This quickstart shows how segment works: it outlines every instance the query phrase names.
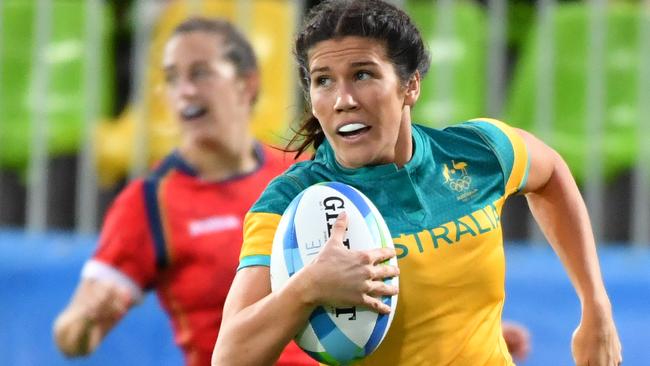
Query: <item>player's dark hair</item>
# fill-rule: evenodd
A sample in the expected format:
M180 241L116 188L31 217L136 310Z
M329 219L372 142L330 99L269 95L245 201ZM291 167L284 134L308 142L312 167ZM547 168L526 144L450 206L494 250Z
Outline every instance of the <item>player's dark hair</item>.
M385 43L387 55L393 65L400 80L405 84L418 71L422 78L429 69L430 57L419 31L405 12L394 5L381 0L325 0L310 10L295 43L294 54L298 63L300 81L307 104L303 119L285 149L294 152L298 156L312 145L317 148L325 138L318 121L313 115L309 106L309 92L310 82L308 53L311 48L321 41L352 36L371 38Z
M236 68L239 76L247 75L249 73L258 70L257 59L251 45L244 35L230 22L224 19L199 17L188 18L173 29L172 36L199 31L218 35L223 37L222 41L225 48L224 57L231 62Z

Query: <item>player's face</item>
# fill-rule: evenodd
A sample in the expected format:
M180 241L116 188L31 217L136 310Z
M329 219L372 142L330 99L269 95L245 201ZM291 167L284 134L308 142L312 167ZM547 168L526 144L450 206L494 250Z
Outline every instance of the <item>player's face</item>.
M369 165L392 163L402 166L411 159L412 147L410 127L410 107L418 96L414 94L411 86L404 85L398 77L392 64L386 54L386 48L382 42L373 39L361 37L345 37L341 39L319 42L309 50L310 95L313 114L319 121L326 137L334 149L338 163L346 167L353 168ZM416 84L419 93L419 78Z
M164 51L163 64L169 103L181 125L183 139L192 143L217 143L230 141L236 143L247 132L253 98L256 91L251 90L248 78L238 76L234 64L223 57L223 44L219 35L198 31L173 36L168 42Z

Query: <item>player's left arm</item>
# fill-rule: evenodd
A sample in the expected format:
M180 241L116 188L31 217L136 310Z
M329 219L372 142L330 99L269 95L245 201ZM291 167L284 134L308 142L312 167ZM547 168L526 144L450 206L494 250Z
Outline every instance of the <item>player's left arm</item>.
M622 361L621 346L613 318L611 304L605 289L600 270L593 233L586 206L568 167L558 153L528 132L517 129L527 147L530 165L527 182L521 192L525 194L532 213L545 236L564 265L580 299L582 310L581 322L573 334L572 347L573 356L577 365L603 366L618 365Z

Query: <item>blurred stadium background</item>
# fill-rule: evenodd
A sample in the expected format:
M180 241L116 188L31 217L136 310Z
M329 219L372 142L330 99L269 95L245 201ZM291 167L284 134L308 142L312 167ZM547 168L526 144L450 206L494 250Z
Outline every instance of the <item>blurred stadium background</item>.
M221 15L235 21L251 38L260 59L263 81L254 124L257 135L265 141L282 145L287 127L297 120L302 107L290 50L293 33L306 9L319 1L261 0L123 0L1 0L0 5L0 365L178 365L182 361L172 342L170 328L153 295L126 317L94 355L82 360L68 361L58 354L51 340L51 322L73 292L83 261L92 253L98 229L109 202L128 180L141 174L173 146L176 126L164 104L159 60L162 46L173 26L189 14ZM650 352L645 344L650 328L650 0L616 1L397 0L416 20L432 51L433 63L413 120L435 127L479 116L495 117L532 131L563 154L576 177L590 209L606 282L623 342L625 365L650 365ZM579 305L563 269L533 223L523 198L514 198L505 206L503 223L507 244L507 298L504 316L527 325L532 333L533 350L525 365L571 365L569 338L579 319Z

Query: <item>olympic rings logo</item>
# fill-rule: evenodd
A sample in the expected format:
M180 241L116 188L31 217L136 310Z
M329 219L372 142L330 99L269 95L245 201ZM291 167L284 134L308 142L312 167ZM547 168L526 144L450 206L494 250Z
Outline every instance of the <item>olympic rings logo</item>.
M471 181L471 177L466 175L460 178L456 179L451 179L448 181L449 185L450 188L455 191L460 192L464 190L467 190L470 186Z

